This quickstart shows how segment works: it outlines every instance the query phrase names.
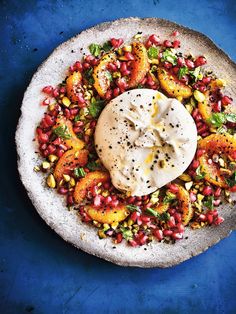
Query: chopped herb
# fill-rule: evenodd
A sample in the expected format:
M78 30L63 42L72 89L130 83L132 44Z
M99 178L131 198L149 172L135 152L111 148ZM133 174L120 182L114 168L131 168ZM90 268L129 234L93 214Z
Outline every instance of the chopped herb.
M91 162L88 162L86 166L89 170L94 171L98 169L100 169L100 164L98 164L98 163L94 161L89 161Z
M213 205L214 197L212 196L208 196L206 201L202 202L204 203L202 204L211 210L213 210L214 204Z
M94 79L92 75L93 73L93 68L91 68L87 69L84 73L84 76L86 80L87 80L89 84L93 84L94 83Z
M64 126L59 126L53 130L54 135L55 134L59 137L63 139L69 139L71 138L71 134L69 132L68 134L68 129L66 125L62 125Z
M219 128L220 127L227 122L229 122L236 123L236 114L232 113L227 114L223 113L213 113L209 119L208 118L208 122L212 124L214 126Z
M94 43L90 45L89 48L91 54L96 57L100 55L101 51L101 46L97 44L94 44Z
M236 123L236 114L232 113L228 113L230 114L225 114L227 122Z
M105 75L108 79L110 82L114 79L113 78L110 72L108 70L107 72L106 70Z
M178 64L177 63L177 57L174 52L170 49L166 49L163 53L162 56L161 62L162 60L162 62L165 61L172 63L174 65Z
M236 185L236 170L230 177L226 179L226 181L230 188L231 187L232 187Z
M128 240L132 240L133 238L133 234L131 230L129 229L127 229L123 227L120 228L120 229L122 233L124 239L128 241Z
M227 127L222 125L223 126L221 126L217 129L217 133L218 133L222 134L227 132Z
M151 208L147 208L146 211L149 214L157 218L162 221L168 221L170 218L170 214L166 212L159 214L158 212Z
M172 201L176 199L176 195L170 192L167 192L165 198L164 196L163 203L166 204L173 202Z
M86 173L83 168L75 168L74 171L74 175L77 177L83 177L87 174Z
M88 108L89 110L90 115L95 118L98 117L104 106L104 102L106 101L102 100L97 100L93 97L92 96L91 102Z
M151 59L155 59L157 58L159 53L159 49L156 47L150 47L148 50L148 57Z
M112 48L112 46L110 42L108 41L107 43L106 41L102 47L102 51L103 50L106 52L110 51Z
M76 115L74 119L75 122L78 122L80 119L80 115Z
M126 207L129 211L133 212L138 211L136 212L140 212L140 208L137 206L130 204L132 205L126 205Z
M199 166L196 170L196 174L195 178L198 180L200 180L204 178L206 174L206 173L201 171L201 166Z
M180 79L184 76L189 73L188 69L185 65L184 67L181 67L178 72L178 78Z
M199 79L200 73L200 67L196 67L193 71L189 71L189 74L193 77L195 82Z

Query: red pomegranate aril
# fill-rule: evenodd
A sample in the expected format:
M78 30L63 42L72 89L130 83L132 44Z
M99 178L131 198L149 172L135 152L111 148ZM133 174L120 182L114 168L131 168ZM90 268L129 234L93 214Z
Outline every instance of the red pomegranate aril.
M109 63L107 67L108 70L113 71L111 72L117 71L117 65L113 63Z
M172 69L172 72L176 75L177 75L179 71L179 67L178 66L174 66Z
M168 186L167 184L168 188L170 191L171 192L175 194L179 192L179 189L177 185L173 184L168 184Z
M45 149L43 152L43 156L46 157L50 154L49 153L48 149Z
M116 243L121 243L123 238L122 233L118 233L116 236Z
M72 73L76 70L74 66L72 64L69 68L69 72Z
M138 246L138 243L134 240L129 240L128 244L129 243L132 247L134 247Z
M206 132L205 132L201 134L200 134L203 138L209 136L210 134L210 132L208 131Z
M124 56L126 60L130 60L131 61L135 60L135 59L134 55L130 52L125 52Z
M82 218L83 222L90 222L92 220L90 216L86 213L83 214L83 220Z
M202 82L206 85L210 83L211 82L211 78L209 77L203 77Z
M43 92L49 95L51 95L53 91L53 87L51 86L45 86L42 90Z
M183 67L185 64L185 59L182 57L178 57L177 59L177 63L179 67Z
M48 144L48 148L49 154L54 154L56 150L56 147L55 146L50 144L49 146Z
M165 40L163 43L164 46L168 48L169 48L173 47L172 42L169 40Z
M82 65L84 70L86 70L90 68L91 66L88 62L84 62Z
M93 200L93 203L95 207L97 207L101 206L101 195L96 195Z
M200 164L199 160L193 160L192 164L192 168L195 169L197 169L198 168Z
M47 147L48 146L44 143L39 146L40 150L45 150Z
M139 244L142 245L146 244L146 243L148 239L147 235L143 234L143 235L139 237Z
M216 112L221 112L221 103L220 99L217 103L213 103L212 106L213 111Z
M78 104L84 104L85 102L85 100L82 93L78 93L77 98Z
M61 137L60 139L59 137L55 139L52 143L55 145L60 145L62 142Z
M56 153L57 157L60 157L58 158L62 157L63 153L64 155L64 150L59 148L56 150Z
M199 220L204 222L207 221L207 218L205 214L200 214L199 216Z
M68 193L68 189L64 188L65 187L61 187L58 189L58 193L64 195Z
M55 122L55 121L54 117L53 117L48 114L47 113L44 117L44 119L48 126L53 126Z
M192 117L195 119L197 118L195 117L199 114L199 110L196 108L195 108L192 113Z
M194 69L195 66L193 61L189 59L185 59L185 63L188 68L190 69Z
M106 198L105 196L104 203L106 204L110 204L112 200L111 196L107 196Z
M206 215L208 223L211 224L213 223L213 220L214 218L212 214L208 212Z
M226 106L232 103L232 98L230 98L230 97L225 95L225 96L222 97L221 101L224 106Z
M76 61L73 66L73 68L77 70L78 71L82 71L83 67L80 61Z
M70 110L70 115L74 116L78 114L79 110L78 108L73 108L71 109Z
M112 48L119 48L123 43L123 39L122 38L116 39L115 38L111 38L110 43L111 41L111 45L114 47Z
M203 135L204 137L204 132L208 131L208 126L205 124L200 128L198 130L199 135Z
M175 232L172 234L172 238L176 240L184 239L183 238L183 234L181 233Z
M171 236L173 233L173 231L168 229L166 229L163 231L163 235L166 236Z
M169 207L168 212L170 215L174 215L176 213L176 209L174 208L170 208Z
M167 223L167 225L171 228L175 227L176 223L175 224L175 219L172 215Z
M150 34L148 41L149 39L151 43L158 45L160 42L160 40L156 34L152 34L151 36Z
M70 111L67 107L65 110L64 108L64 114L67 119L69 119L71 115L70 116Z
M236 192L236 185L232 187L229 189L231 192Z
M105 99L108 100L110 100L112 96L112 90L108 90L105 95Z
M141 215L140 217L142 221L142 222L146 223L150 222L151 218L149 216Z
M216 197L220 197L222 189L219 187L217 187L214 193L215 198Z
M118 87L119 87L121 92L124 92L128 87L128 85L125 78L121 78L117 79L116 83Z
M207 88L206 87L204 84L199 84L198 90L203 93L205 92Z
M180 46L180 41L178 40L174 40L173 43L173 47L175 48L179 48Z
M214 210L212 210L211 209L210 214L212 214L214 218L218 217L218 212L215 208Z
M197 158L201 157L205 152L205 150L203 149L198 149L196 154Z
M115 195L111 195L111 197L113 201L117 200L117 196Z
M53 95L55 98L59 96L59 89L57 88L56 87L53 91Z
M218 217L214 220L214 224L217 225L218 225L224 222L224 218L219 216L220 217Z
M206 186L204 187L202 192L204 196L208 196L212 195L213 191L211 187L210 186Z
M172 36L176 37L179 36L180 32L179 34L179 30L178 32L177 30L173 32L172 35Z
M154 229L153 233L156 238L160 241L163 239L163 231L159 229L155 230Z
M113 96L116 97L120 94L120 90L119 87L115 87L117 88L114 88L113 92Z
M180 79L180 81L186 85L188 84L189 80L189 79L188 75L183 75Z
M163 64L163 66L167 69L173 68L171 67L173 66L172 63L165 61Z
M145 44L145 46L147 49L151 47L152 45L152 44L151 40L148 39Z
M175 222L176 220L178 224L179 223L182 221L182 217L180 213L176 212L177 213L174 213Z
M133 203L137 206L141 206L142 205L142 201L136 201Z
M132 196L128 198L128 204L133 204L135 201L135 197Z
M213 200L213 205L215 206L219 206L221 202L221 200L219 199L215 200Z
M49 140L49 138L47 134L42 132L38 135L38 139L40 143L47 143Z
M195 67L198 67L203 65L207 63L207 61L205 57L203 56L201 56L197 58L194 63L195 63Z
M44 106L48 106L50 103L50 99L49 98L45 98L42 102L43 107Z
M153 204L150 202L148 203L143 206L144 208L145 209L150 208Z
M179 222L179 223L176 224L176 226L178 230L178 232L183 233L185 229L184 225L183 224Z
M196 194L191 191L189 195L190 195L190 200L191 202L195 202L197 199Z
M137 212L133 212L130 217L131 220L135 222L136 222L137 218L141 215Z
M67 198L67 205L73 205L74 201L73 196L72 195L68 195Z
M119 204L119 200L112 200L110 204L112 207L117 207Z
M99 186L96 185L92 186L91 191L91 192L94 198L98 193L98 187Z

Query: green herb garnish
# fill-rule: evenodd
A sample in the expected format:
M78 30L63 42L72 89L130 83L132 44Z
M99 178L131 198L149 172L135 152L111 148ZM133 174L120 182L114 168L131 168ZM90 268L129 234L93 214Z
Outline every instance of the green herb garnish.
M76 122L80 121L80 115L76 115L74 119L75 123Z
M127 229L123 227L121 227L120 230L122 233L124 239L128 241L128 240L132 240L133 238L133 234L131 230L129 229Z
M159 50L158 48L154 47L150 47L147 52L148 52L148 56L150 59L154 59L158 58Z
M214 204L213 205L214 197L212 196L208 196L206 201L203 202L203 205L207 207L208 209L213 210Z
M193 77L195 82L199 79L200 73L200 67L196 67L193 71L189 71L189 74Z
M165 61L172 63L174 65L178 64L177 63L177 57L171 49L166 49L162 54L162 58L161 60L162 62Z
M108 70L107 72L106 70L105 75L108 79L110 82L114 79L113 78L110 72Z
M84 76L86 80L87 80L89 84L93 84L94 83L94 79L92 75L93 73L93 68L90 68L84 71Z
M189 73L189 71L187 67L185 66L183 67L181 67L178 72L178 78L180 79L184 76Z
M236 170L230 177L226 179L226 181L229 187L232 187L236 185Z
M95 97L92 97L91 102L88 108L89 110L90 115L95 118L97 118L102 110L104 106L105 101L103 100L96 100Z
M102 48L100 45L96 44L95 45L94 43L90 45L89 48L91 54L96 57L100 55L101 51L101 47Z
M108 41L109 42L105 42L102 47L102 50L106 52L110 51L112 48L112 46L110 42Z
M196 174L195 178L198 180L200 180L204 178L206 174L206 173L201 171L201 166L199 166L196 170Z
M158 212L151 208L147 208L146 211L149 214L157 218L162 221L168 221L170 218L170 214L166 212L159 214Z
M164 196L163 203L166 204L173 202L172 201L176 199L176 195L170 192L167 192L165 198Z
M89 170L94 171L101 168L100 166L101 165L95 162L96 161L92 161L88 162L86 166Z
M74 171L74 175L77 177L84 177L86 174L85 170L82 168L75 168Z
M130 204L131 205L126 205L126 207L129 211L133 212L137 212L135 211L140 212L140 208L138 206Z
M236 123L236 114L232 113L226 113L228 114L222 113L213 113L209 119L208 120L209 124L210 122L214 127L218 127L219 128L224 124L227 122L229 122Z
M66 125L62 126L59 126L53 130L54 135L55 134L59 137L63 139L70 139L71 137L71 135L68 131L68 129Z

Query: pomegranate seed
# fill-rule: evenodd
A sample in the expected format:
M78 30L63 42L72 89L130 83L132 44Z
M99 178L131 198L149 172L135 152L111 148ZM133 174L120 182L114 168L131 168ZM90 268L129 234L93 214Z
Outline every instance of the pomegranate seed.
M114 47L112 48L119 48L123 43L123 39L119 38L120 39L111 38L110 43L111 41L111 45Z
M211 210L211 215L212 213L213 217L218 217L218 212L215 208L214 210Z
M172 68L172 63L165 61L163 64L166 69L168 69Z
M105 99L108 100L110 100L112 96L112 91L110 90L108 90L105 95Z
M217 187L216 191L215 189L214 195L215 197L219 197L221 195L221 191L222 191L220 187Z
M151 218L149 216L141 215L140 217L143 223L144 222L145 223L150 222Z
M54 145L60 145L62 142L61 138L57 137L59 138L56 138L53 142Z
M135 201L135 197L132 196L128 198L128 202L129 204L133 204Z
M208 84L211 82L211 78L209 77L203 77L202 82L207 85Z
M56 153L57 157L60 157L58 158L62 157L63 153L64 155L64 150L59 148L56 150Z
M43 107L44 106L48 106L50 103L50 99L49 98L45 98L42 102Z
M226 106L232 103L232 98L231 98L227 96L223 96L221 100L222 104L225 106Z
M163 231L163 235L166 236L171 236L173 233L173 231L168 229L166 229Z
M198 67L203 65L207 63L207 61L205 57L203 56L201 56L197 58L194 63L195 63L195 67Z
M129 240L129 244L133 247L139 246L138 245L138 243L134 240Z
M170 40L165 40L163 43L163 45L168 48L174 47L173 46Z
M110 203L111 203L112 199L111 196L107 196L106 198L105 196L104 202L106 205Z
M44 150L48 147L47 146L45 143L40 145L40 150Z
M129 52L125 52L124 57L127 59L125 60L130 60L131 61L135 60L135 58L133 54Z
M216 112L221 112L221 103L220 99L217 103L213 103L212 106L213 111Z
M178 66L174 66L172 69L173 73L176 75L177 75L179 71L179 67Z
M121 242L123 238L122 233L118 233L116 236L116 243L120 243Z
M207 88L206 87L204 84L200 84L199 82L198 90L203 93L205 92Z
M167 223L170 228L171 228L175 227L176 223L175 225L175 219L172 215Z
M178 232L183 233L185 229L185 228L183 224L179 222L176 226L178 230Z
M180 41L178 40L174 40L173 45L174 48L179 48L180 46Z
M200 221L204 221L203 222L207 221L207 218L205 214L200 214L199 217Z
M208 223L211 224L213 223L213 215L212 214L208 212L206 215Z
M201 128L198 129L198 133L201 135L205 134L203 133L207 131L208 131L208 127L205 123Z
M145 44L145 46L147 49L151 47L152 46L152 42L148 39Z
M191 202L195 202L197 198L195 192L194 194L191 190L190 194L190 198Z
M178 35L179 37L180 32L179 34L179 30L178 32L177 30L173 32L172 35L173 36L177 37Z
M125 78L121 78L117 79L116 83L118 87L119 87L121 92L124 92L128 87L128 85Z
M210 186L206 186L204 187L202 192L204 196L208 196L212 195L213 192L211 187Z
M74 201L73 196L72 195L68 195L67 198L67 205L73 205Z
M147 236L143 234L139 239L140 246L141 245L147 244L146 243L148 239L148 237Z
M142 201L136 201L133 203L137 206L141 206L142 205Z
M183 83L187 85L189 80L189 77L186 75L185 75L181 77L180 81Z
M185 63L188 68L190 69L194 69L195 66L193 61L188 59L185 59Z
M199 113L199 112L197 108L195 108L192 113L192 116L195 120L196 118L196 117Z
M179 57L178 56L177 61L178 66L183 67L185 64L185 59L183 57Z
M117 67L116 64L112 63L109 63L107 67L108 70L113 71L111 72L117 71Z
M218 225L224 222L224 218L219 216L219 217L216 218L214 222L215 225Z
M160 44L160 40L157 35L153 34L151 35L150 35L148 40L152 43L156 45Z
M42 90L43 92L49 95L51 95L53 91L53 87L51 86L45 86Z
M130 217L132 221L133 220L135 223L137 219L137 218L141 215L137 212L133 212Z
M170 191L171 192L175 194L179 192L179 189L177 185L173 184L168 184L168 186L167 184L168 188Z
M75 68L72 64L69 68L69 72L73 73L75 70Z
M179 240L183 238L183 234L181 233L175 232L172 234L172 238L176 240Z
M181 214L176 212L174 215L175 220L179 223L182 221L182 217Z
M41 130L40 134L39 132L38 135L38 139L40 143L47 143L49 140L49 138L47 134L42 132L43 131L40 129L37 130Z
M65 187L61 187L58 189L58 193L64 195L68 193L68 189L64 188Z
M113 201L117 200L117 196L116 195L112 195L111 197Z
M53 91L53 95L55 98L59 96L59 89L57 88L56 87Z
M195 169L197 169L198 168L200 164L199 160L193 160L192 164L192 168Z
M78 93L77 96L78 105L79 104L84 104L85 102L85 100L82 93Z
M219 206L221 202L221 200L219 199L215 200L213 202L214 207L215 206Z
M66 92L66 88L65 87L61 87L59 90L60 93L63 94Z
M176 212L175 208L170 208L169 210L168 208L168 212L170 215L174 215Z
M98 186L94 185L93 187L92 185L91 192L94 198L98 193Z
M205 152L205 150L203 149L198 149L196 154L197 158L201 157Z
M101 206L101 195L96 195L93 200L94 207L95 206L97 207Z
M117 207L119 204L119 200L112 200L110 204L112 207Z
M158 229L156 230L154 230L153 233L156 238L160 241L163 239L163 234L162 230Z
M50 154L49 153L48 149L45 149L43 152L43 156L46 157Z
M54 117L50 116L51 115L46 114L44 118L46 123L47 123L48 126L53 126L55 124L55 120Z
M88 62L84 62L83 65L83 69L86 70L90 68L91 66Z
M56 150L56 147L55 146L50 144L49 146L48 144L48 148L49 154L53 154Z
M67 107L65 110L64 108L64 114L67 119L71 118L70 117L70 111Z
M232 187L229 189L231 192L236 192L236 185Z
M75 68L73 69L77 69L76 70L81 72L83 68L83 67L80 61L77 61L75 62L73 67Z
M78 114L79 109L77 108L73 108L71 109L70 110L70 115L74 116Z

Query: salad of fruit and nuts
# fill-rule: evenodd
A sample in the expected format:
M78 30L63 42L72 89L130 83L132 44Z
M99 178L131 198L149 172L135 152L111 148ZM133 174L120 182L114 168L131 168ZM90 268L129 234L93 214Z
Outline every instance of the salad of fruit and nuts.
M154 241L174 242L183 238L186 226L195 229L211 225L217 226L225 220L218 213L217 208L221 203L223 198L232 204L231 192L236 192L236 113L232 98L224 93L225 81L204 69L207 59L201 55L195 57L181 53L181 43L178 39L178 31L171 34L169 39L161 41L158 35L152 34L148 38L139 31L129 43L124 43L122 38L112 38L102 45L94 43L89 46L90 53L69 67L67 77L57 86L45 86L42 91L46 96L42 103L45 107L45 113L36 130L36 137L38 145L38 151L43 160L41 164L35 166L34 170L44 172L47 186L55 190L65 198L68 208L74 208L83 222L97 228L99 238L111 237L116 244L125 241L132 246L139 246ZM99 115L110 100L133 88L139 89L146 88L160 91L167 96L178 99L185 107L194 119L198 134L198 142L196 154L186 171L175 180L151 194L142 196L133 196L118 190L112 185L109 173L98 158L93 137Z

